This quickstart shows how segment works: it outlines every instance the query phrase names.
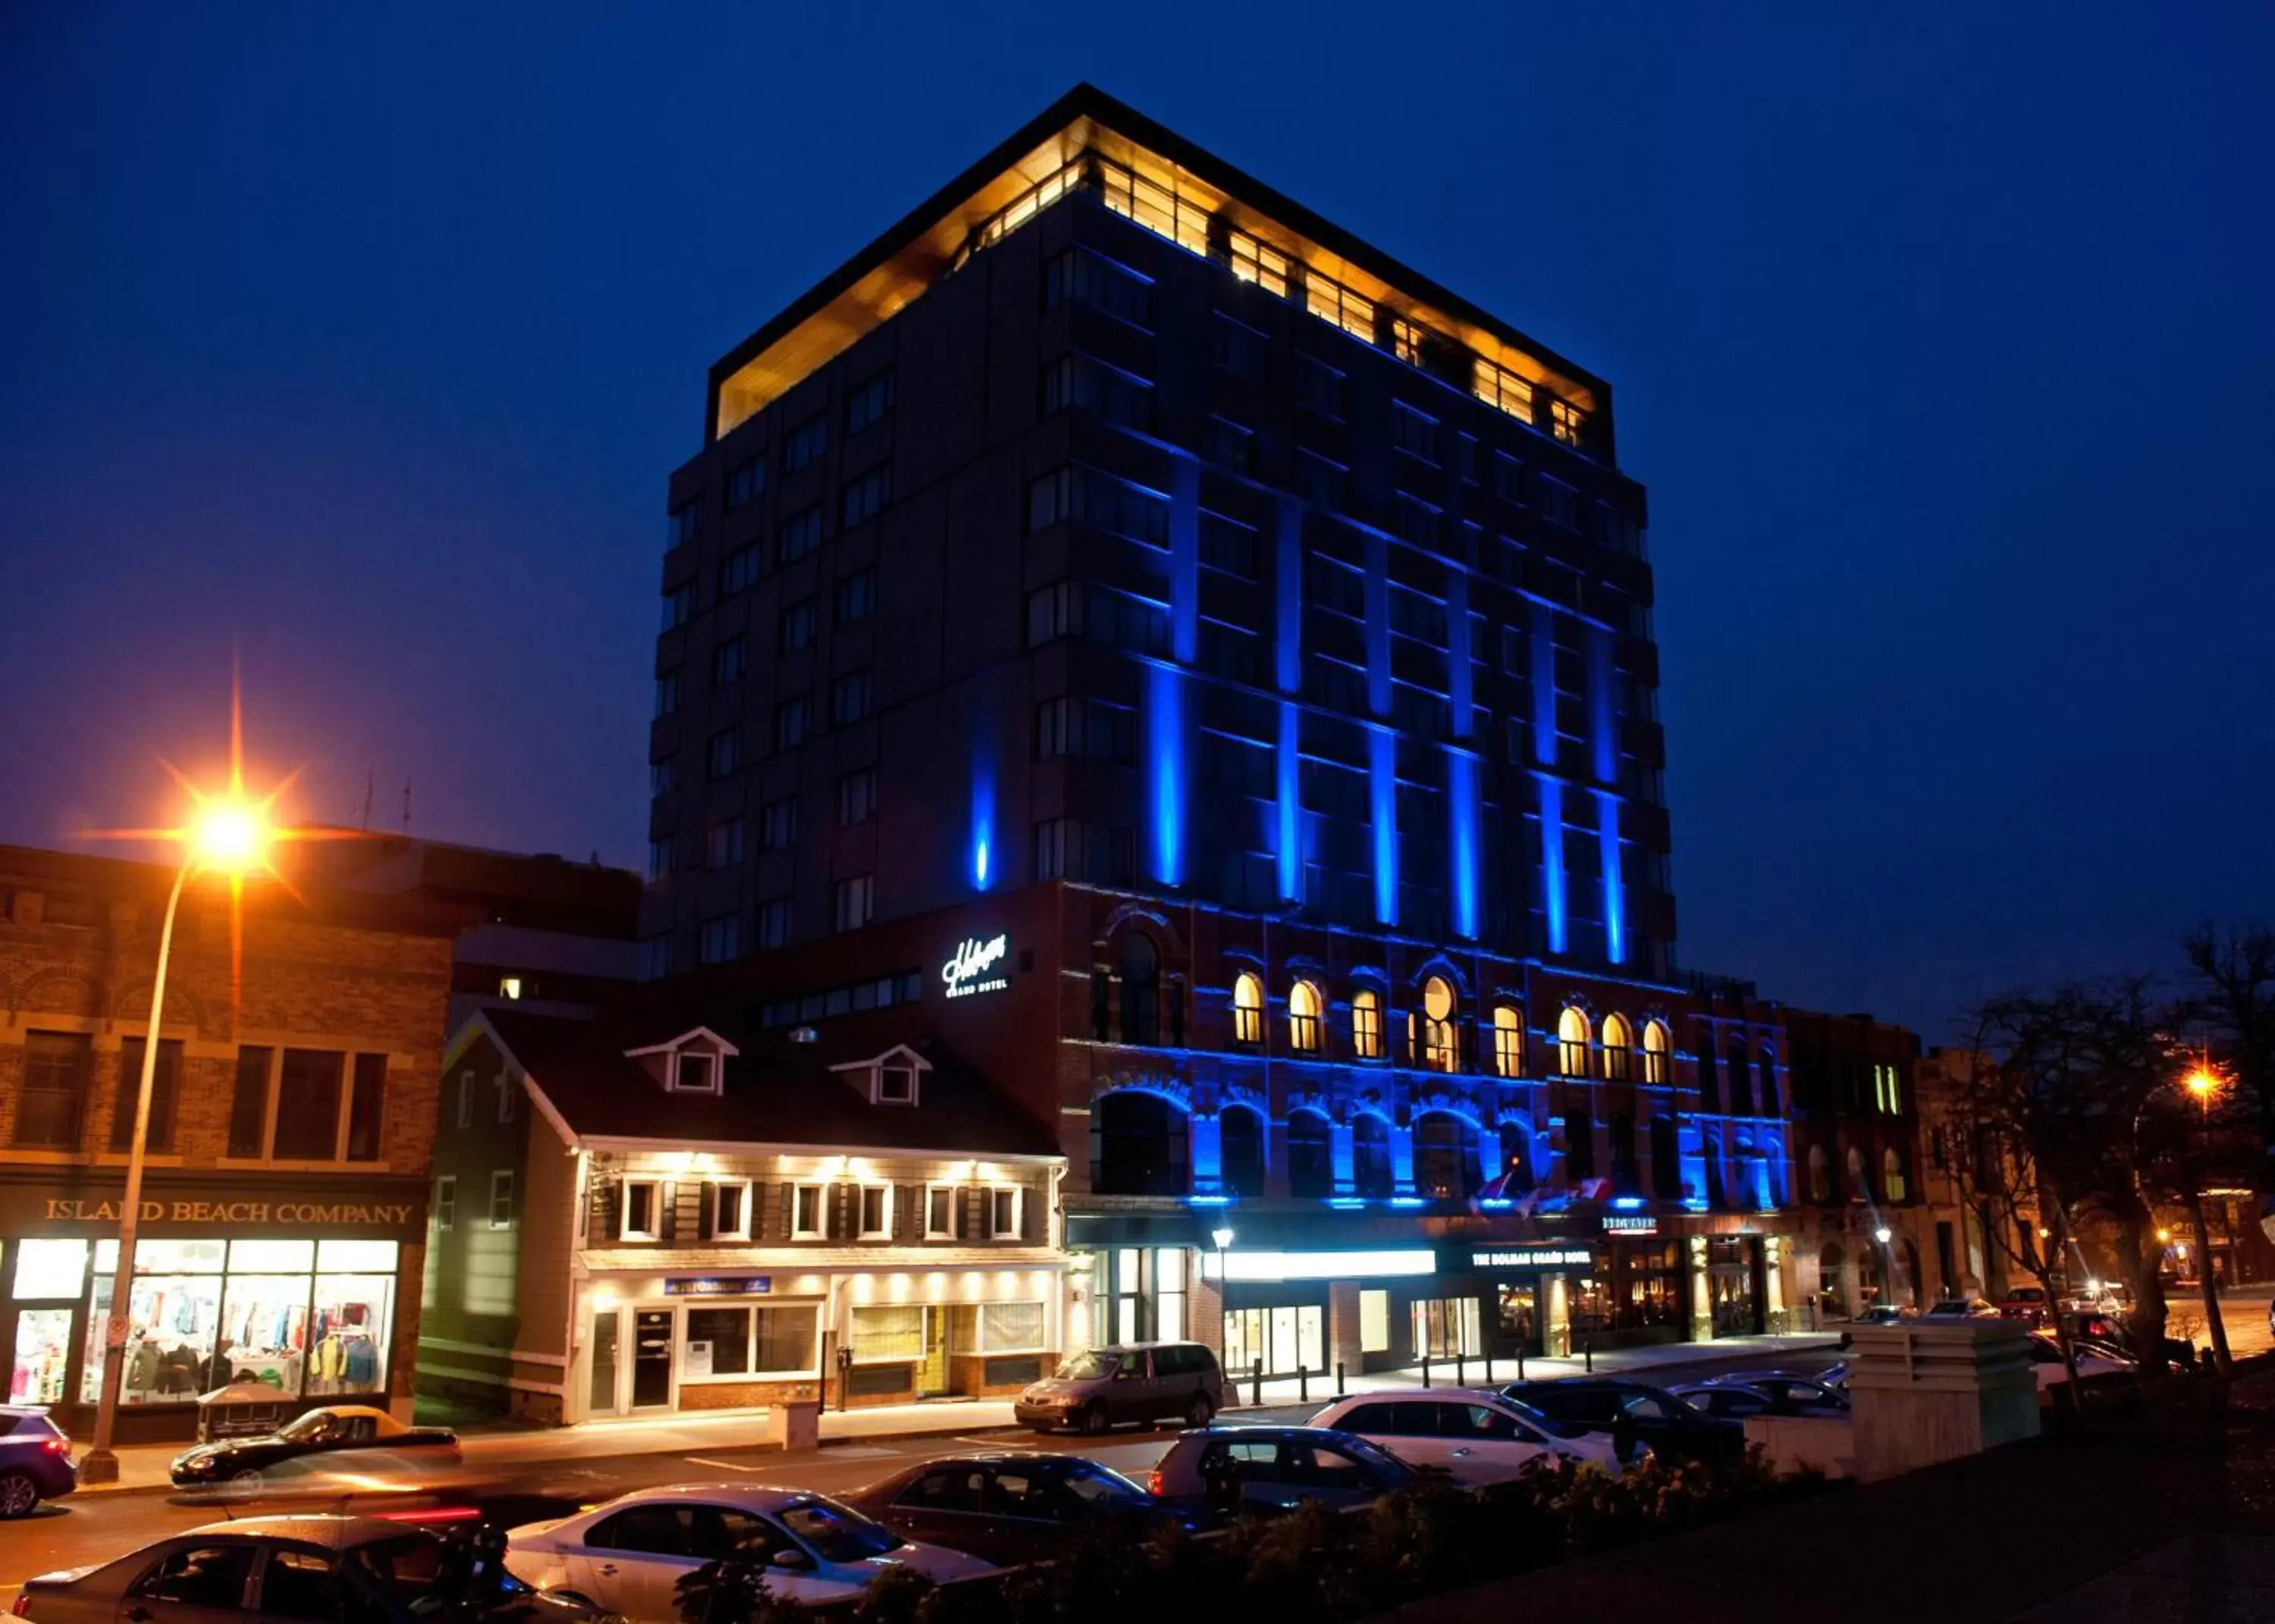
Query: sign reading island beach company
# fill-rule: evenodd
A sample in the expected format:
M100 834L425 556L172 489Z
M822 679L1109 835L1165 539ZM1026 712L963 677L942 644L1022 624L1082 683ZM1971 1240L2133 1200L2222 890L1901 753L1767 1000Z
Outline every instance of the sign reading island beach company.
M1009 950L1008 933L999 933L990 939L966 938L952 957L944 963L941 971L946 996L951 999L1006 990L1009 985L1006 964Z

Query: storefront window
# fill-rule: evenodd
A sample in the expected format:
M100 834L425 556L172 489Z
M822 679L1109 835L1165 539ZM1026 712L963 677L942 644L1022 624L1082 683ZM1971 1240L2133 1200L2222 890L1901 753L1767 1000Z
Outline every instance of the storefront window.
M9 1401L17 1404L53 1406L63 1401L73 1311L68 1308L24 1309L17 1313L14 1361L10 1380Z
M684 1318L680 1374L682 1379L811 1372L814 1368L816 1308L809 1305L691 1306ZM873 1311L856 1309L857 1325L860 1315Z
M1182 1248L1158 1248L1153 1254L1156 1305L1154 1339L1163 1341L1182 1340L1186 1334L1186 1255Z
M1709 1278L1714 1333L1717 1337L1758 1333L1763 1328L1762 1306L1757 1285L1759 1241L1751 1236L1719 1236L1709 1239Z
M14 1295L17 1300L77 1299L84 1290L89 1243L80 1239L27 1239L18 1243L18 1258Z
M914 1303L852 1308L850 1322L850 1346L857 1359L916 1358L924 1355L924 1308Z
M1301 1371L1324 1374L1324 1311L1317 1304L1228 1310L1224 1316L1224 1369L1232 1378L1252 1374L1259 1359L1266 1376L1293 1375Z
M1042 1303L986 1303L980 1306L979 1312L979 1351L996 1352L1039 1349L1046 1346Z
M384 1390L392 1326L398 1245L394 1241L150 1239L138 1245L120 1397L121 1404L184 1403L236 1379L275 1388L279 1400L378 1393ZM81 1388L82 1402L98 1402L104 1372L103 1326L111 1310L117 1243L105 1241L96 1246Z
M1417 1300L1410 1303L1414 1351L1417 1358L1449 1359L1457 1356L1476 1356L1483 1352L1478 1301L1474 1297Z
M1497 1315L1500 1332L1504 1344L1535 1351L1539 1348L1538 1304L1538 1281L1504 1282L1497 1287Z

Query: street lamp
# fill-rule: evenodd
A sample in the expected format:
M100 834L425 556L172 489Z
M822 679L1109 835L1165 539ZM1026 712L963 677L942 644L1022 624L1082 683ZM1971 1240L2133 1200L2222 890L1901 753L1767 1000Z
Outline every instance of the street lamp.
M1887 1247L1893 1239L1893 1230L1888 1227L1884 1225L1876 1228L1873 1233L1876 1240L1881 1246Z
M190 819L179 828L101 832L110 837L163 840L179 845L181 855L162 924L136 1102L134 1125L119 1218L119 1235L109 1313L103 1330L104 1363L94 1444L79 1468L81 1483L115 1483L119 1470L112 1443L130 1319L136 1243L151 1099L159 1050L171 938L182 893L191 878L209 874L230 880L233 895L246 876L267 868L268 847L285 835L270 825L268 812L283 787L256 801L245 793L234 705L230 788L219 795L208 795L183 781L193 799Z

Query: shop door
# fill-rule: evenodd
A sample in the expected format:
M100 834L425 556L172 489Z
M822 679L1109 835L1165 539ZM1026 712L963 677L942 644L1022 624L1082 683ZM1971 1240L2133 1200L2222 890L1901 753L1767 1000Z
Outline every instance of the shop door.
M16 1313L8 1402L19 1405L53 1407L64 1404L67 1390L66 1380L75 1310L66 1305L22 1309Z
M671 1372L674 1313L670 1310L635 1311L634 1318L634 1348L631 1404L634 1409L667 1407L671 1402Z
M949 1391L949 1313L945 1307L927 1306L924 1310L923 1337L923 1356L916 1373L916 1390L919 1397L938 1396Z
M620 1408L618 1394L622 1311L613 1307L594 1311L591 1341L591 1365L587 1413L595 1416L616 1414Z
M1497 1288L1498 1322L1502 1343L1507 1349L1538 1356L1542 1350L1538 1303L1538 1283L1535 1280L1502 1282Z

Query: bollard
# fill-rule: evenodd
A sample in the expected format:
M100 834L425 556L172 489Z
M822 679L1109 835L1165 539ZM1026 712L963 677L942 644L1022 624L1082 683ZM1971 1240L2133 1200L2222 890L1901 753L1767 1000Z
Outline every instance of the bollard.
M1299 1382L1299 1402L1308 1404L1308 1383L1309 1372L1307 1367L1304 1367L1299 1361L1298 1379Z
M1264 1361L1259 1355L1253 1359L1251 1368L1251 1405L1261 1407L1261 1384Z
M1587 1373L1592 1374L1592 1333L1583 1340L1583 1354L1584 1368Z
M1490 1387L1495 1385L1493 1371L1493 1354L1489 1347L1483 1356L1485 1363L1485 1385Z
M1339 1359L1335 1364L1336 1392L1338 1397L1345 1395L1345 1363Z
M1517 1351L1518 1374L1517 1380L1521 1383L1526 1380L1525 1363L1526 1359L1526 1347L1520 1342Z
M1466 1355L1464 1350L1457 1350L1455 1356L1456 1373L1455 1378L1456 1387L1467 1386L1465 1368Z
M1432 1386L1431 1374L1431 1358L1426 1349L1423 1354L1421 1363L1422 1386L1426 1389Z

